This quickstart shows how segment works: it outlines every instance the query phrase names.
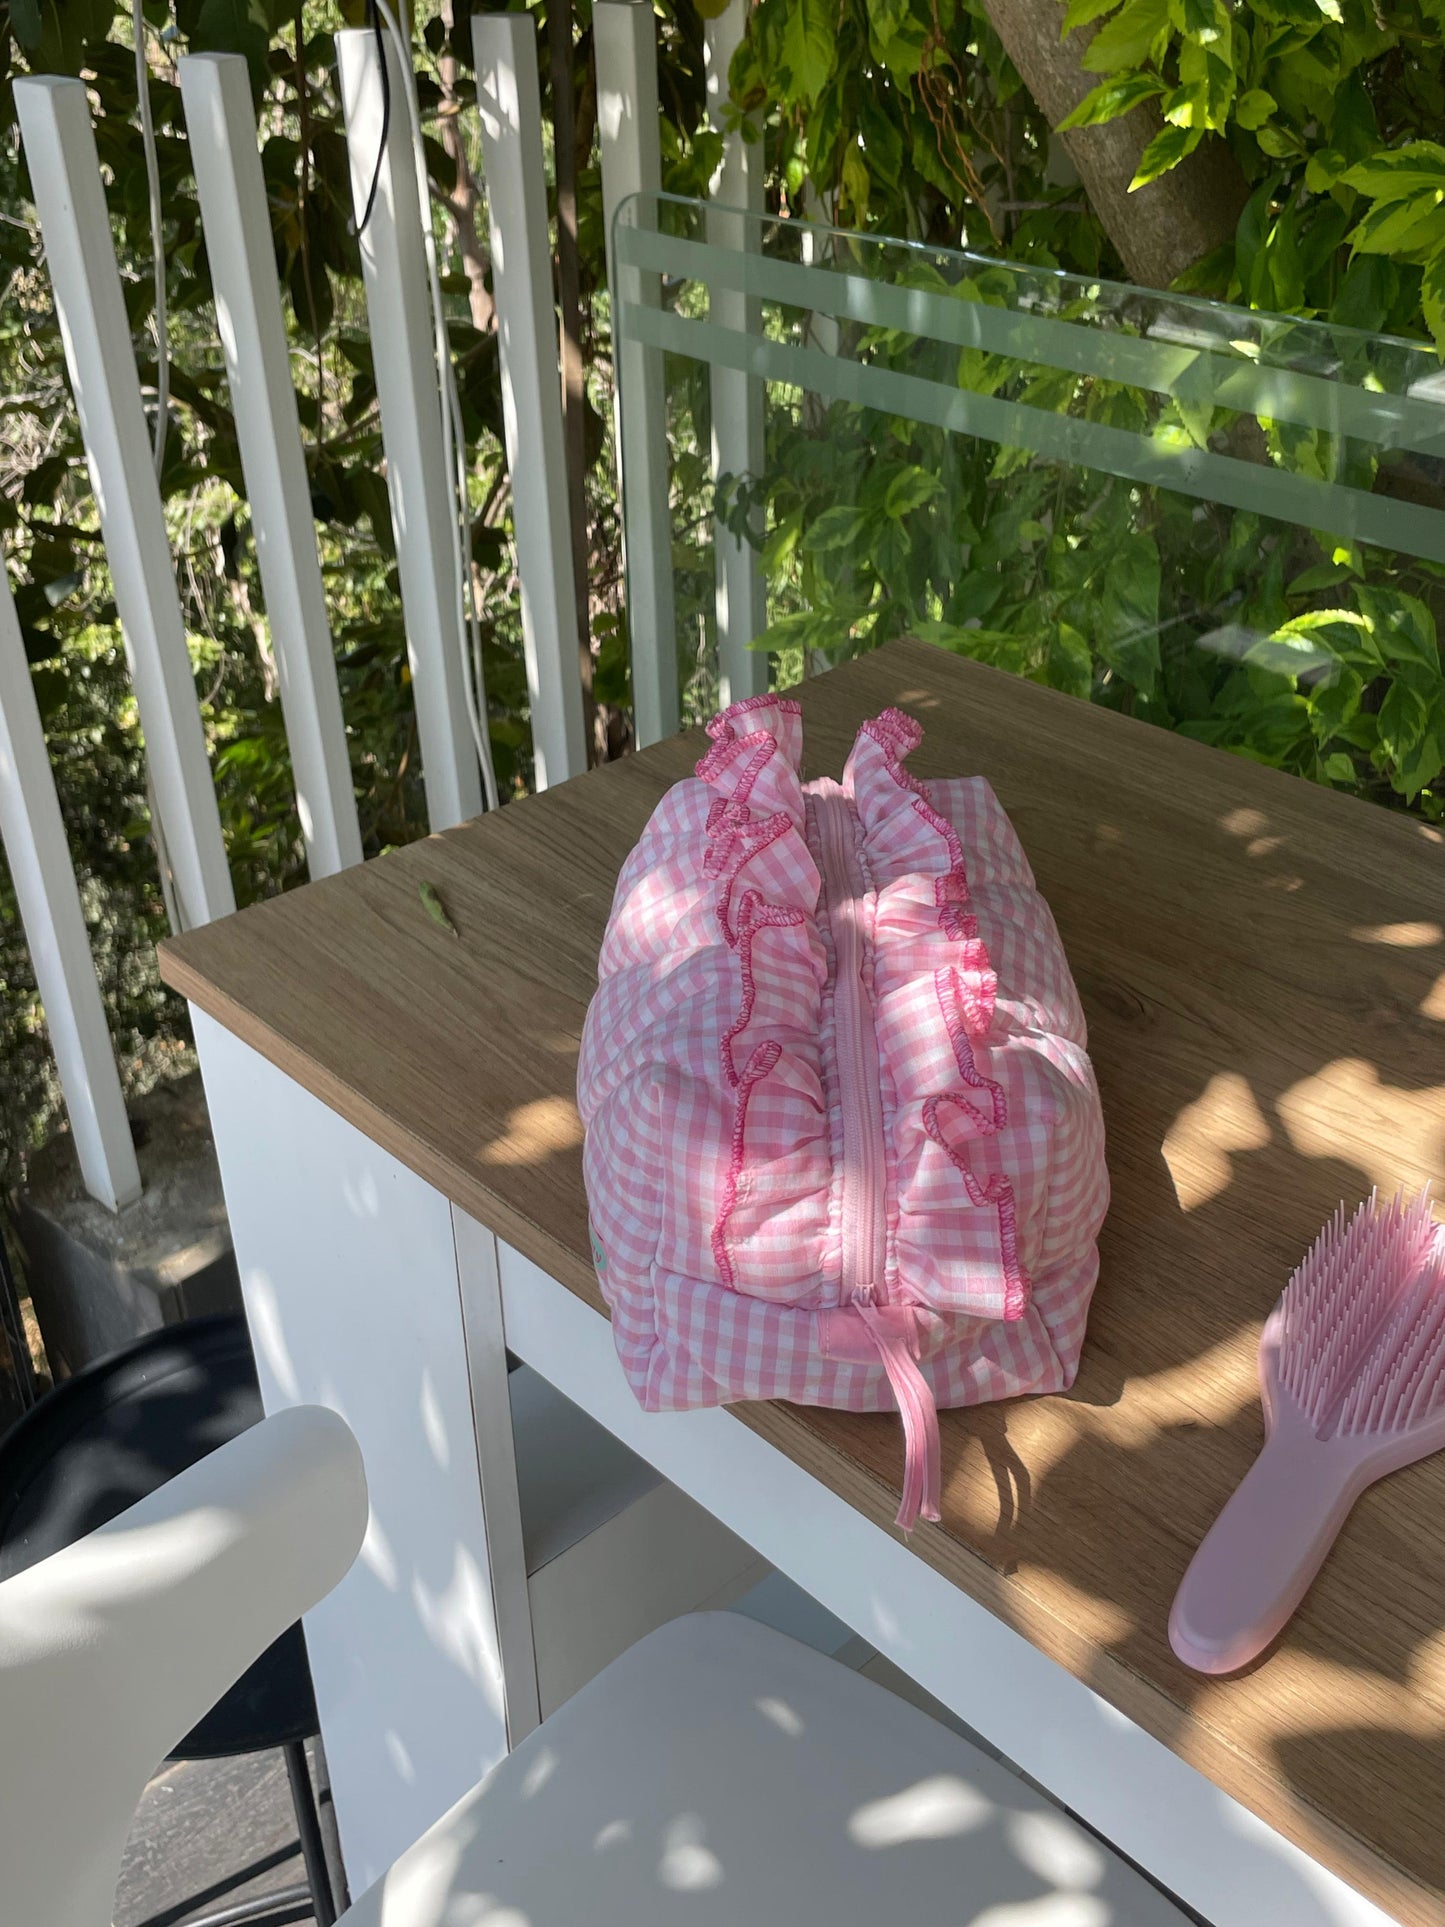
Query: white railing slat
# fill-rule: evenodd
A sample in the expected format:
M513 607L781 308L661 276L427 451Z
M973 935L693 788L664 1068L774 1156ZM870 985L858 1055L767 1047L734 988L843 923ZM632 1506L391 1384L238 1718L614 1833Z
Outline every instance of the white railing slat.
M30 673L7 576L0 563L0 830L41 997L83 1180L90 1194L113 1211L140 1197L142 1185Z
M618 456L624 516L624 542L636 740L643 747L675 732L680 720L663 357L632 339L619 340L615 314L621 302L657 307L660 297L655 277L614 263L613 222L620 202L634 193L655 193L661 188L656 29L651 0L598 0L593 11L603 207L613 312Z
M443 439L441 394L430 318L425 250L402 76L388 37L386 46L392 108L383 152L383 90L376 36L368 29L350 29L336 35L356 221L362 222L376 177L375 201L359 242L383 437L430 828L437 831L479 814L482 804L481 776L468 716L463 667L463 623L451 546L454 497Z
M80 80L46 76L16 80L14 94L73 388L107 552L165 845L184 925L196 926L235 908L182 617L84 87Z
M535 25L529 13L474 15L473 30L497 316L505 437L510 474L537 787L542 788L584 770L587 763L566 479L557 327L554 308Z
M723 705L767 691L769 658L747 645L767 627L766 588L757 551L718 522L715 526L719 698ZM712 472L761 479L764 467L764 398L762 382L738 370L715 365L710 374ZM723 160L710 186L711 196L723 206L760 214L763 209L764 170L762 141L750 143L737 130L725 135ZM705 22L706 91L711 125L723 130L723 108L729 97L728 70L746 28L747 0L729 0L724 12ZM734 290L717 289L712 292L710 317L726 327L757 332L761 324L760 303ZM712 245L741 249L757 246L756 231L748 221L719 209L708 212L707 232Z
M313 877L327 875L362 860L362 847L274 256L247 64L241 55L202 53L180 59L179 76L233 410L252 518L309 869Z

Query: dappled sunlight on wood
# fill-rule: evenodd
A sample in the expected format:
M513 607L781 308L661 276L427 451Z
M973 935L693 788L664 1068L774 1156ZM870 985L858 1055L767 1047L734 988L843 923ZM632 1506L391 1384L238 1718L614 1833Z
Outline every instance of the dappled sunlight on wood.
M1438 1178L1445 1161L1445 1083L1412 1090L1384 1082L1375 1066L1359 1058L1341 1058L1283 1091L1275 1107L1295 1149L1310 1158L1346 1160L1360 1170L1368 1183L1390 1193L1402 1183L1411 1187ZM1352 1127L1346 1135L1341 1127L1342 1118L1348 1118Z
M1361 926L1351 930L1350 935L1355 941L1383 945L1393 948L1414 949L1432 947L1445 942L1445 932L1438 923L1427 921L1408 921L1374 926Z
M562 1149L570 1149L582 1143L583 1129L574 1103L568 1098L556 1096L538 1099L518 1107L509 1114L504 1134L483 1147L478 1155L484 1164L511 1166L533 1164L544 1160Z
M1290 1646L1280 1648L1251 1680L1252 1689L1246 1697L1229 1679L1213 1680L1202 1686L1194 1710L1205 1718L1227 1720L1233 1736L1246 1745L1268 1748L1290 1738L1327 1732L1338 1725L1342 1707L1348 1707L1351 1722L1429 1740L1445 1733L1445 1709L1440 1701L1438 1674L1425 1692L1413 1674L1409 1681L1394 1681L1373 1670L1352 1667Z
M1257 1330L1250 1326L1184 1364L1155 1374L1131 1379L1128 1401L1105 1407L1070 1405L1079 1428L1125 1449L1139 1450L1172 1427L1195 1423L1226 1425L1258 1400Z
M1261 1150L1268 1146L1272 1134L1246 1079L1238 1073L1222 1072L1213 1077L1200 1097L1181 1111L1165 1137L1162 1149L1182 1209L1189 1212L1228 1189L1232 1177L1231 1153Z
M1082 1648L1089 1646L1111 1647L1122 1644L1134 1629L1134 1619L1124 1608L1075 1585L1062 1575L1043 1567L1030 1569L1030 1590L1012 1602L1011 1618L1019 1631L1044 1648L1057 1647L1060 1624L1068 1626Z
M1420 1007L1420 1014L1433 1020L1445 1022L1445 972L1442 972Z

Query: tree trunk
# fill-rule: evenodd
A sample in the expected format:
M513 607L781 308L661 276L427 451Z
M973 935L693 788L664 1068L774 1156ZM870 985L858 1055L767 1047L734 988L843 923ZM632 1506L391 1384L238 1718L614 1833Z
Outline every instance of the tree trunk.
M1177 168L1134 193L1127 192L1143 150L1163 125L1157 102L1150 101L1113 122L1068 132L1061 136L1091 204L1135 283L1162 290L1213 250L1231 241L1250 189L1223 139L1211 136ZM1079 64L1095 29L1081 29L1060 40L1064 9L1054 0L984 0L988 16L1034 100L1054 128L1100 79Z
M438 59L438 77L443 104L439 128L441 143L455 169L455 186L441 197L454 224L458 245L469 284L469 304L473 325L480 331L489 332L495 323L494 302L485 285L490 256L478 230L479 195L458 117L463 105L460 95L458 62L449 42L453 26L453 10L449 0L443 0L441 16L448 35Z

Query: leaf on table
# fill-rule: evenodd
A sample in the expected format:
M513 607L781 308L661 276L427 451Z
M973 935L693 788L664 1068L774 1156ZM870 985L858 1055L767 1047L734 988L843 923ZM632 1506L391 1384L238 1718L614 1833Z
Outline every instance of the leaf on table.
M435 886L428 881L421 881L418 887L420 900L429 917L456 938L460 934L450 917Z

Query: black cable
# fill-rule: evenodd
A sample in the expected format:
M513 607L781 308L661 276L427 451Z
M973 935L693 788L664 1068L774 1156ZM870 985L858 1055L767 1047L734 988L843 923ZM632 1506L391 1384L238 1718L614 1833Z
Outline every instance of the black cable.
M391 108L390 76L381 16L374 0L368 0L367 9L368 21L374 31L380 65L383 109L380 141L374 171L364 213L355 231L358 238L364 233L373 212L383 163L388 143Z

